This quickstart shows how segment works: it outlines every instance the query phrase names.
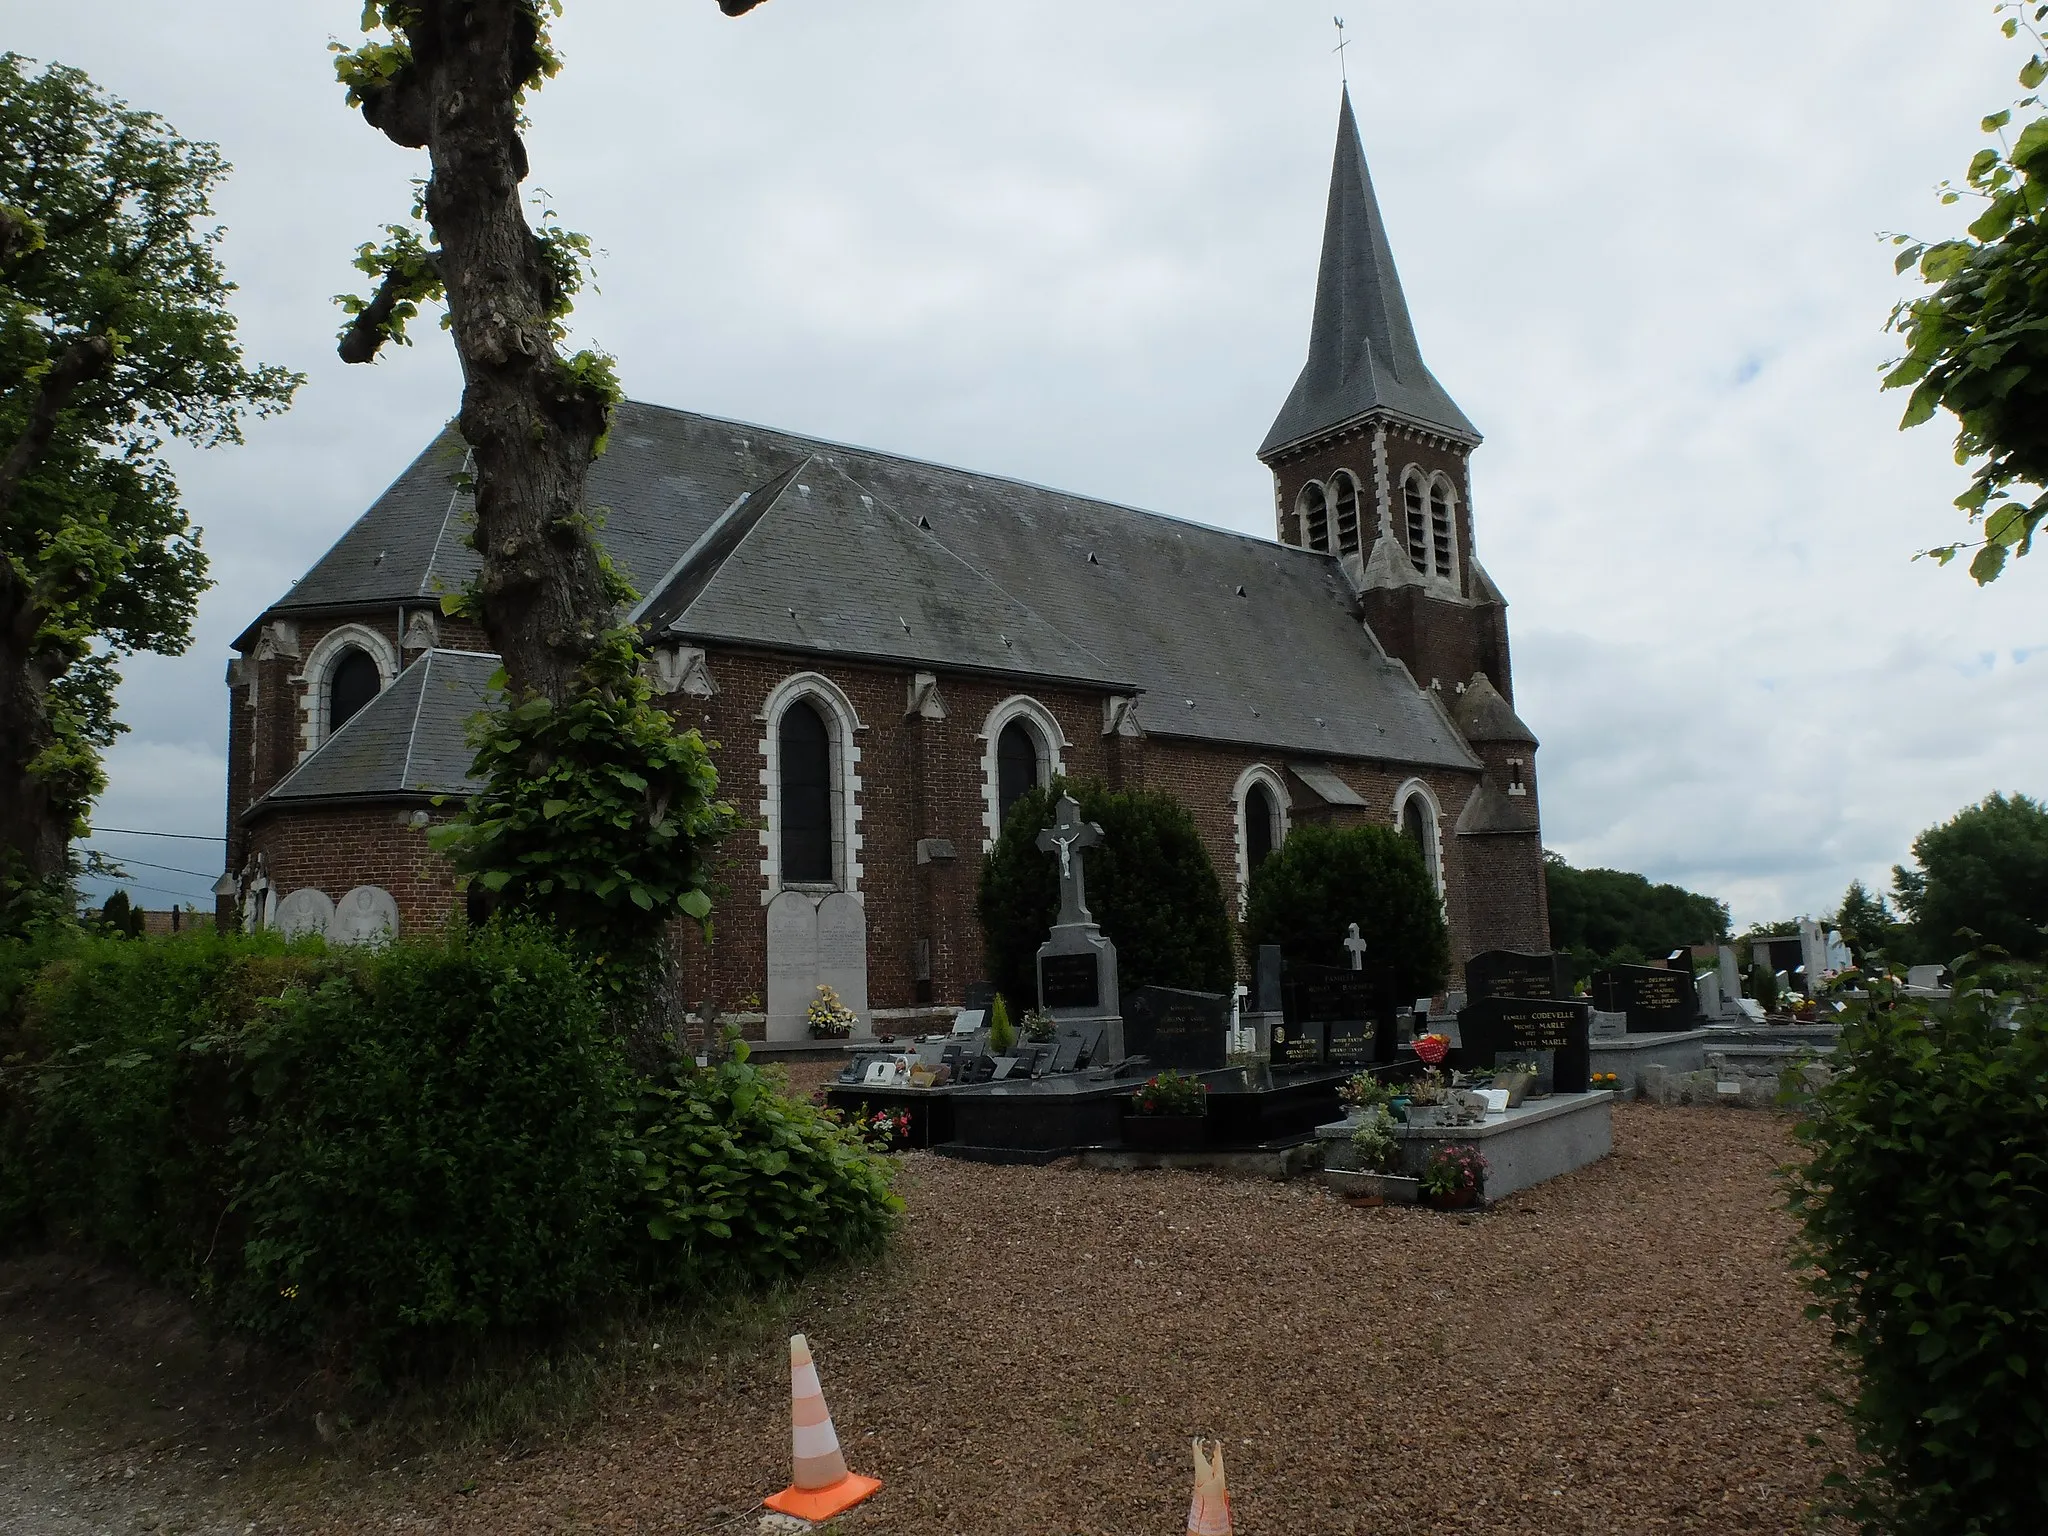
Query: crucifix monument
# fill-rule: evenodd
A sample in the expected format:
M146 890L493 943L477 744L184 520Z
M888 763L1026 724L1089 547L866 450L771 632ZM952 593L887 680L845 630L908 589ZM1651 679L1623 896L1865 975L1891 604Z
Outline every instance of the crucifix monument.
M1363 959L1368 947L1366 942L1362 939L1357 923L1353 922L1349 925L1347 935L1343 943L1349 957L1349 968L1354 972L1363 970Z
M1047 941L1037 954L1039 1004L1062 1023L1104 1021L1106 1049L1096 1052L1097 1061L1123 1059L1121 1009L1115 947L1095 923L1086 903L1084 853L1103 844L1101 826L1081 821L1079 804L1069 795L1062 795L1057 805L1054 825L1039 832L1037 847L1058 857L1060 884L1060 909Z

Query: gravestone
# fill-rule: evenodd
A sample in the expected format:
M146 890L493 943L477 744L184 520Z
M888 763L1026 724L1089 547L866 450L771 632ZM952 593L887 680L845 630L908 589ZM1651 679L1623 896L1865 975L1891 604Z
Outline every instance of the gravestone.
M1690 978L1661 967L1619 966L1596 973L1591 980L1593 1006L1601 1011L1627 1014L1629 1034L1690 1031L1695 1025L1696 1005Z
M965 994L964 1008L968 1010L978 1010L985 1013L992 1008L996 990L993 983L983 981L969 984Z
M818 984L831 987L845 1007L857 1017L853 1032L861 1037L871 1033L868 988L867 944L865 906L858 896L842 891L827 894L818 905Z
M1300 1021L1284 1020L1273 1027L1271 1041L1270 1062L1272 1069L1293 1068L1319 1068L1324 1064L1327 1038L1327 1024L1322 1021Z
M1541 1000L1570 998L1569 956L1494 950L1472 956L1465 968L1467 998L1476 1002L1493 996Z
M1078 803L1069 795L1060 796L1054 825L1039 832L1037 847L1057 855L1060 879L1060 910L1047 942L1037 950L1039 1005L1064 1023L1097 1018L1104 1021L1105 1037L1101 1049L1103 1062L1123 1060L1122 1022L1115 947L1095 923L1086 905L1084 853L1102 843L1101 827L1081 821Z
M274 919L275 926L288 940L311 934L328 935L335 911L335 905L325 892L317 888L303 888L290 894L277 904Z
M1742 996L1742 982L1736 954L1732 947L1723 945L1718 947L1717 960L1717 970L1722 998L1731 1005Z
M1218 994L1148 986L1139 988L1126 1003L1124 1017L1124 1047L1131 1056L1146 1056L1155 1070L1174 1069L1193 1071L1215 1070L1226 1065L1226 1034L1229 1000Z
M1456 1065L1469 1071L1493 1066L1501 1053L1551 1053L1553 1091L1564 1093L1584 1093L1590 1085L1590 1007L1582 1002L1494 997L1470 1004L1459 1015L1460 1046Z
M1262 1014L1282 1011L1283 959L1280 945L1264 944L1258 947L1252 1010Z
M1298 1027L1317 1025L1331 1053L1325 1059L1333 1066L1356 1067L1394 1060L1398 1006L1391 971L1383 965L1367 970L1301 965L1290 970L1283 992L1285 1023ZM1276 1052L1273 1064L1281 1064Z
M815 998L819 965L819 939L817 905L806 893L785 889L771 901L766 916L767 977L766 1004L767 1017L766 1038L770 1041L792 1041L807 1038L806 1010Z
M374 886L360 886L351 890L337 903L327 931L330 942L351 945L373 945L383 943L399 931L399 918L397 904L389 892Z

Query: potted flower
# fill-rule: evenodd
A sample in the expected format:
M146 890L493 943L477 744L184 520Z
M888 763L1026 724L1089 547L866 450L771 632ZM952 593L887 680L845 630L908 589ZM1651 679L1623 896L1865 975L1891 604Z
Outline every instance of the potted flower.
M911 1141L912 1117L908 1109L886 1110L869 1112L864 1109L858 1124L860 1135L876 1151L887 1153L908 1149Z
M1407 1124L1414 1127L1430 1127L1439 1123L1447 1087L1444 1075L1438 1068L1431 1067L1403 1085L1408 1103L1404 1113Z
M1430 1156L1421 1176L1422 1194L1433 1207L1439 1209L1465 1208L1478 1204L1482 1198L1487 1161L1476 1148L1468 1145L1449 1145L1440 1147Z
M1049 1010L1038 1008L1025 1013L1021 1022L1024 1039L1032 1043L1045 1043L1053 1041L1057 1035L1057 1021Z
M1356 1206L1372 1208L1393 1202L1414 1203L1419 1190L1419 1180L1400 1175L1403 1151L1391 1114L1382 1106L1365 1111L1342 1153L1344 1166L1327 1166L1323 1175L1327 1186Z
M806 1020L810 1037L818 1039L845 1039L851 1036L857 1016L844 1005L831 986L821 984L817 989L817 995L807 1009Z
M1202 1146L1209 1088L1197 1078L1169 1069L1152 1077L1133 1094L1122 1124L1124 1144L1134 1150L1163 1151L1190 1151Z
M1619 1093L1619 1079L1617 1074L1610 1072L1591 1074L1590 1087L1592 1091L1606 1091Z
M1390 1108L1396 1096L1396 1089L1367 1070L1353 1075L1339 1090L1339 1097L1353 1122L1370 1118L1370 1111Z

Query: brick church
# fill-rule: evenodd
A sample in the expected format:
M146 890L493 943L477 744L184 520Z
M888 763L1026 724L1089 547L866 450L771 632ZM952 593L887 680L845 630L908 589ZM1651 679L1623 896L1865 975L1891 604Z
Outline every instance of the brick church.
M744 826L723 848L716 945L688 945L686 995L761 1014L768 1038L793 1038L817 978L831 979L876 1028L896 1032L982 976L975 899L981 857L1017 796L1056 773L1169 790L1193 810L1229 899L1241 903L1250 873L1301 821L1386 823L1418 843L1446 904L1455 962L1485 948L1548 948L1533 736L1514 713L1505 601L1478 561L1469 460L1481 437L1423 362L1347 97L1342 108L1307 362L1258 453L1274 474L1276 539L1253 537L1034 486L683 411L626 403L588 483L609 550L639 589L657 689L681 721L701 727ZM435 797L469 788L463 730L496 666L475 627L440 616L437 596L475 574L465 542L464 445L445 430L326 554L240 637L232 665L226 909L248 923L356 934L436 925L461 903L450 871L425 845Z

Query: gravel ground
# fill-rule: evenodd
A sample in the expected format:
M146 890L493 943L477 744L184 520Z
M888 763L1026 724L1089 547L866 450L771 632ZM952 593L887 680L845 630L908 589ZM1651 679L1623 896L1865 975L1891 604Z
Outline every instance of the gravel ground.
M842 1528L884 1536L1176 1532L1185 1524L1193 1434L1222 1437L1241 1536L1444 1533L1790 1532L1802 1530L1823 1478L1847 1453L1823 1331L1802 1319L1769 1170L1786 1155L1785 1122L1767 1113L1626 1106L1617 1111L1615 1156L1479 1215L1347 1208L1308 1182L1280 1185L1179 1174L985 1168L917 1154L905 1159L906 1240L877 1268L831 1275L796 1298L850 1462L886 1486ZM788 1477L787 1360L758 1330L744 1348L626 1374L597 1421L535 1450L431 1457L394 1477L334 1477L290 1495L273 1483L243 1507L263 1531L415 1528L459 1532L752 1532L758 1500Z

